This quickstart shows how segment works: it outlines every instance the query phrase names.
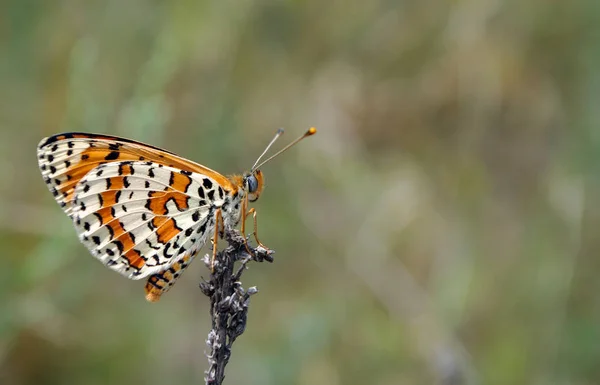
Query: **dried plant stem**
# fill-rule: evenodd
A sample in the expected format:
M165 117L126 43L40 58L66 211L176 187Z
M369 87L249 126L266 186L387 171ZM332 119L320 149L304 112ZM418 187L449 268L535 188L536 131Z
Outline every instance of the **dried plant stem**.
M203 293L211 299L210 311L212 326L206 341L208 349L207 354L209 365L205 378L206 385L221 385L225 376L225 368L231 355L231 347L234 342L245 330L250 297L258 291L254 286L245 291L240 280L241 276L247 267L247 263L252 260L259 262L267 261L273 262L272 252L261 247L255 248L249 246L252 256L248 253L245 243L245 239L236 229L226 229L225 234L225 239L228 244L227 248L217 254L213 271L208 282L203 282L199 285ZM205 257L205 263L210 266L210 257ZM240 262L236 269L235 264Z

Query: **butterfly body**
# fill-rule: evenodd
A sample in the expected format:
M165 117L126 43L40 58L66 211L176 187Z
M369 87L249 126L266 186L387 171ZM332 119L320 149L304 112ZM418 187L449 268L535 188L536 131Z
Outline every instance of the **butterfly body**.
M225 227L234 227L241 223L243 233L246 215L255 211L248 211L248 203L258 199L264 184L263 173L254 167L251 172L227 177L206 167L159 148L132 140L113 136L72 132L60 134L43 139L38 146L38 163L47 186L66 214L72 219L80 240L98 260L111 269L131 279L137 280L147 278L146 297L149 301L157 301L173 284L208 240L213 240L213 258L219 234ZM305 136L312 135L315 131L311 129Z

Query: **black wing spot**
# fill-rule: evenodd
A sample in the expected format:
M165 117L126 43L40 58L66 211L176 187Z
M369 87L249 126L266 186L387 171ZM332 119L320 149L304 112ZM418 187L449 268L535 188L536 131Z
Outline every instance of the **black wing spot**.
M105 169L101 168L97 171L96 176L99 177L102 175L102 174L104 170Z
M93 235L92 240L96 245L100 245L100 238L98 236L94 236Z
M190 236L192 234L193 230L193 228L188 228L185 233L186 236Z
M85 160L89 159L89 154L82 154L81 156L81 160L85 161Z
M154 171L153 173L153 168L149 168L148 171L148 175L150 178L154 178L155 176Z
M150 184L148 180L146 180L145 183L145 188L150 188Z
M119 249L119 253L123 253L123 248L124 250L122 242L118 240L114 240L116 241L113 241L113 244Z
M185 170L181 170L181 172L180 170L181 174L186 175L188 176L192 174L192 172Z
M121 190L117 190L116 194L115 195L115 202L118 203L121 195Z
M200 213L197 209L192 215L192 218L194 222L197 222L200 218Z
M174 224L174 228L179 231L180 231L180 232L184 230L178 226L177 225L177 221L175 220L173 220Z
M69 168L71 164L70 161L67 160L63 163L65 163L65 167L68 168Z
M131 239L134 244L136 243L134 234L131 232L129 232L129 235ZM119 222L119 224L120 224L123 229L124 227L123 225L122 222Z
M198 195L202 198L204 199L205 197L205 193L203 187L199 187L198 190Z
M109 231L109 235L110 239L114 238L114 231L111 226L108 226L107 229Z
M222 198L223 200L224 195L224 191L220 185L218 188L218 194L221 200Z
M168 254L168 249L170 248L171 244L169 243L168 242L165 246L163 253L164 256L169 259L174 256L172 254Z
M88 231L90 230L90 224L89 222L85 222L83 227L84 227L85 230Z
M161 247L159 246L155 246L147 239L146 238L145 242L149 247L155 250L160 250ZM158 264L159 262L159 261L156 255L155 254L154 259L155 257Z
M108 150L114 151L118 151L120 147L121 146L117 143L110 143L108 147L110 149Z
M208 199L212 201L214 201L214 198L215 192L216 191L212 190L208 192Z
M106 157L104 159L108 161L113 160L115 160L119 158L120 153L117 151L113 151L106 155Z
M130 181L129 183L128 178L127 176L123 178L123 184L125 188L128 188L130 185Z
M70 141L66 143L68 144L67 145L69 149L73 148L75 144L73 143L75 142Z
M110 257L114 256L114 253L112 249L108 248L105 251L107 255L112 256Z
M211 189L213 184L212 183L208 178L204 178L203 181L203 186L208 189Z
M56 167L51 165L50 168L50 173L52 174L56 173L57 170Z
M48 160L49 162L53 162L54 158L55 157L51 154L48 155Z
M71 156L73 154L73 150L68 150L66 154L67 156Z

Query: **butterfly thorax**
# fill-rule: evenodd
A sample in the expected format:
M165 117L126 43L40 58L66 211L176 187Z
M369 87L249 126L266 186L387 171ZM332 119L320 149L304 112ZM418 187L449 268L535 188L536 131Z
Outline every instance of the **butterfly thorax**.
M247 209L247 201L253 202L257 200L262 191L264 183L264 178L261 170L253 170L255 171L245 173L242 175L236 174L228 177L234 189L224 203L222 208L224 221L225 225L233 227L238 224L242 216L242 210Z
M234 227L238 225L241 219L242 212L244 199L246 199L247 194L245 189L241 186L236 185L234 190L225 196L225 200L220 208L222 211L222 216L225 227Z

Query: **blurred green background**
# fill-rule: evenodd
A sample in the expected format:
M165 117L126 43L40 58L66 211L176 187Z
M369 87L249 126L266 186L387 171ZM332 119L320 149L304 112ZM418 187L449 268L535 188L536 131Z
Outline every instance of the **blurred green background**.
M2 0L0 12L0 384L203 384L205 337L209 329L208 302L196 286L208 270L197 261L158 304L145 303L142 282L129 281L101 266L78 241L74 230L45 187L37 167L35 148L42 137L65 131L106 132L158 145L226 174L247 170L278 127L286 127L285 143L314 125L320 132L264 168L268 185L256 207L262 241L277 251L275 264L253 265L243 280L246 286L257 285L261 292L252 299L247 332L236 341L225 384L445 384L600 384L600 204L600 4L596 1L507 0L387 1L144 1Z

